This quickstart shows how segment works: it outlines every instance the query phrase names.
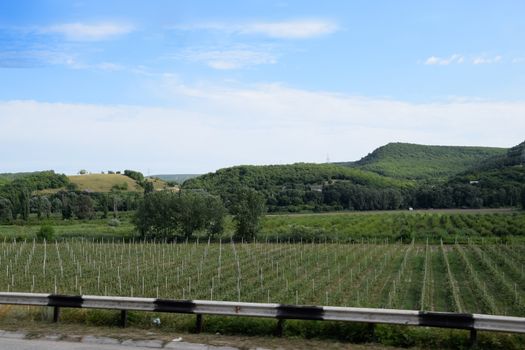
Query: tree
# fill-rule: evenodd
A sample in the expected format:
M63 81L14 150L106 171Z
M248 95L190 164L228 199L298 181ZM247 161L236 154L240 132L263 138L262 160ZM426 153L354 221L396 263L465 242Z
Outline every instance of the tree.
M41 196L39 197L38 206L38 211L39 217L40 219L42 215L45 215L47 219L48 218L50 217L52 207L51 203L47 197L45 196Z
M99 198L98 203L103 214L102 213L102 218L106 219L108 216L108 211L109 211L108 207L109 203L108 196L106 193L103 193Z
M0 223L9 223L13 219L12 212L12 205L10 201L6 198L4 198L0 197Z
M54 198L51 203L52 207L52 211L53 213L57 213L61 212L62 208L62 201L58 198Z
M20 207L19 212L21 215L22 219L26 221L29 219L30 207L30 191L26 188L22 188L20 192L19 193L19 203Z
M154 187L153 182L149 181L145 181L143 182L144 194L146 194L154 192Z
M118 208L120 204L122 201L122 199L120 195L120 191L116 190L113 187L110 193L110 197L113 209L113 217L116 218L118 217Z
M178 218L180 230L185 237L190 237L194 231L203 230L210 236L222 232L224 219L226 211L220 198L209 194L205 192L184 191L178 195L180 204L179 207Z
M94 202L92 198L88 195L84 194L80 194L77 199L76 204L74 207L74 212L78 219L90 219L94 217Z
M124 175L138 182L138 183L142 183L144 180L144 175L140 172L132 170L124 170Z
M64 220L72 218L74 211L74 209L78 195L76 193L72 192L67 192L61 191L63 192L60 192L62 217Z
M51 211L51 203L46 196L35 196L30 199L30 208L31 212L36 213L39 220L44 216L48 217L49 218Z
M189 238L195 231L204 231L208 236L222 232L224 219L226 211L222 202L219 197L203 192L185 191L181 193L176 193L164 191L150 193L145 195L143 200L139 205L134 218L134 222L137 229L143 238L170 239L177 237Z
M259 230L261 219L266 210L266 203L263 195L256 191L250 188L241 188L235 195L234 200L232 203L231 211L234 217L236 228L235 238L254 239Z
M177 229L177 224L176 213L178 209L177 196L174 194L166 192L157 192L146 195L136 211L133 220L135 226L142 238L153 238L166 239L173 236Z

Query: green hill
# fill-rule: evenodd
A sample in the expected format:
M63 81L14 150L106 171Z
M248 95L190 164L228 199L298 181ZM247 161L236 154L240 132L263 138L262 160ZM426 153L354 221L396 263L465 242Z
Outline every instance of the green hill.
M110 192L113 187L119 187L124 190L134 192L139 192L143 191L136 181L126 176L119 174L88 174L84 175L68 176L70 182L78 186L78 189L83 191L100 192Z
M377 197L382 196L380 192L395 189L400 190L413 187L414 183L410 181L385 177L372 172L330 164L320 164L298 163L289 165L277 165L255 166L248 165L238 166L223 169L188 180L183 184L183 189L202 189L223 196L227 205L231 195L238 189L242 187L249 187L261 192L266 197L269 210L275 211L325 210L319 206L323 206L321 190L332 186L359 187L359 189L372 189L377 192L372 195Z
M433 179L443 179L456 174L461 173L495 156L504 155L507 150L503 148L475 147L461 146L433 146L404 143L391 143L380 147L357 162L338 163L349 167L374 172L380 175L402 179L422 180Z
M525 185L525 142L522 143L507 150L505 154L494 156L482 163L472 167L468 170L451 178L450 183L471 183L476 185L483 190L499 191L503 190L510 191L518 191L510 188L518 188Z

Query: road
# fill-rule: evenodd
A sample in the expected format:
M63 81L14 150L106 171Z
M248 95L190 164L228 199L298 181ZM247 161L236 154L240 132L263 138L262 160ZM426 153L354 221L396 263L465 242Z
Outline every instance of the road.
M163 348L160 343L150 342L148 347L140 346L140 342L131 342L130 345L118 344L104 344L76 342L41 340L21 339L0 338L0 349L19 350L151 350L155 348L159 348L181 350L234 350L234 348L226 347L218 347L201 344L178 342L179 343L173 342L166 344Z

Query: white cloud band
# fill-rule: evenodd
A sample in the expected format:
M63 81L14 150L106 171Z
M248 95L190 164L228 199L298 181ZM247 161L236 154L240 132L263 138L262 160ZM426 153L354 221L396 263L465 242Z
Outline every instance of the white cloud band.
M73 172L81 168L87 168L94 171L130 167L145 171L149 168L156 172L201 172L236 164L285 163L303 161L323 162L328 152L333 161L356 160L382 144L395 141L429 144L511 146L523 141L525 102L504 102L465 100L456 100L431 103L411 103L393 100L364 98L330 93L299 90L276 85L264 85L241 88L214 86L187 86L169 77L164 81L171 100L178 101L182 107L163 107L106 106L15 101L0 103L0 121L2 128L1 148L13 150L5 153L0 171L29 170L52 168Z
M44 28L41 32L48 33L54 33L63 35L67 39L73 41L93 41L106 40L127 34L133 31L133 26L127 24L107 22L103 23L83 23L77 22L75 23L67 23L54 25Z

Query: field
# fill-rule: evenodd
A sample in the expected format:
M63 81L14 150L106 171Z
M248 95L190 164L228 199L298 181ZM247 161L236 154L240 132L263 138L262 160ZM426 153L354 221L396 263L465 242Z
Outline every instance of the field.
M481 243L494 242L525 242L525 211L488 210L447 210L372 212L344 212L316 214L268 215L263 219L258 239L274 241L280 240L305 241L324 239L350 242L368 238L393 242L409 241L413 239L418 243L425 243L428 239L431 244L439 244L442 240L445 244L476 242ZM114 226L111 219L99 219L83 221L75 220L61 220L58 214L49 219L48 223L54 226L57 240L82 237L89 239L129 239L136 235L131 219L133 212L120 212L119 217L119 224ZM0 225L0 238L32 240L41 226L35 215L26 225ZM235 229L231 216L225 219L225 230L221 238L228 241L233 234Z
M115 185L126 191L135 192L143 192L143 188L139 186L135 180L121 174L87 174L85 175L80 175L68 176L69 181L77 186L79 190L83 191L98 192L110 192ZM149 179L147 180L153 182L154 188L158 190L162 189L166 187L166 182L158 179ZM37 192L41 194L46 194L55 193L61 189L45 189Z
M126 176L118 174L85 174L87 175L68 176L70 182L77 185L80 190L88 190L94 192L110 192L113 186L121 186L126 183L127 190L132 191L140 191L141 189L136 182L132 179Z
M496 241L505 240L520 240L525 238L525 213L520 211L489 210L434 210L407 212L394 211L390 212L355 212L320 214L269 215L265 219L260 236L264 237L297 240L301 238L305 240L324 238L338 240L359 240L365 238L373 238L392 241L405 241L414 239L419 243L429 240L433 243L437 244L441 242L450 243L461 242L466 243L473 240L480 242L490 240Z
M393 308L482 313L525 316L525 246L500 244L464 245L388 244L373 241L349 244L327 242L313 243L223 243L193 242L171 243L100 243L84 240L36 244L34 241L4 242L0 245L0 289L5 291L134 296L188 299L221 300Z

